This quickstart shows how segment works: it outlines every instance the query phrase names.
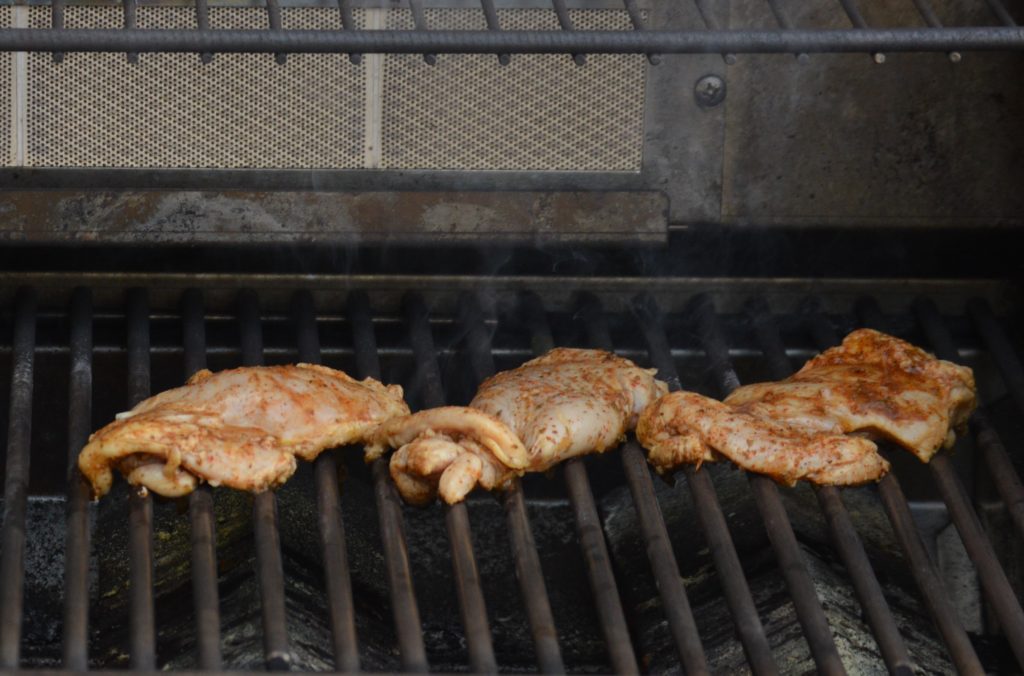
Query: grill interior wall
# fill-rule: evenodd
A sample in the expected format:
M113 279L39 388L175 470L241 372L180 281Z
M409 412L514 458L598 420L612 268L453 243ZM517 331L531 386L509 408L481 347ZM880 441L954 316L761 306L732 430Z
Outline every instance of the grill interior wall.
M64 537L61 468L65 463L66 424L55 422L54 411L67 411L68 315L59 307L50 307L39 316L34 401L28 571L24 658L26 666L52 664L59 653L60 581ZM572 669L608 668L574 532L573 518L561 480L530 476L525 483L529 510L565 658ZM622 483L618 452L586 461L638 650L655 672L667 667L676 659L637 531L632 501ZM291 644L303 668L327 668L333 665L319 565L311 471L307 465L279 494ZM368 472L354 450L338 451L345 468L342 503L354 586L362 663L366 669L398 669ZM758 607L780 667L813 669L748 487L739 472L723 466L710 469ZM249 497L229 491L215 491L225 666L258 668L262 663L258 591L254 578ZM403 510L431 668L442 670L464 668L465 658L440 507ZM708 656L716 671L740 669L744 663L693 513L685 481L673 487L657 482L656 488ZM511 565L501 505L488 495L470 501L474 542L498 659L503 668L531 668L533 649ZM833 562L828 533L808 489L782 493L846 666L871 669L882 666L847 580ZM124 488L95 507L96 541L92 593L92 656L98 665L116 666L124 659L127 627ZM179 503L157 502L155 547L159 663L178 668L193 665L194 633L188 587L188 524ZM919 665L943 670L946 657L915 597L913 585L871 488L843 492L907 643ZM119 306L100 308L95 321L94 401L93 426L97 428L126 406L125 324ZM999 375L978 342L967 319L956 315L949 322L1007 441L1022 439ZM448 401L467 402L472 387L466 366L465 330L455 315L439 308L430 316ZM153 392L178 385L182 381L181 323L174 307L156 308L151 319ZM374 319L385 380L404 383L414 404L418 399L407 327L401 316L387 313ZM689 316L673 312L665 325L684 387L712 394L711 373ZM514 306L498 304L497 325L489 322L497 369L511 368L529 356L530 335ZM769 378L746 315L723 315L733 360L743 382ZM209 365L215 370L239 364L239 325L230 310L211 312L206 321ZM325 364L352 371L351 327L340 305L318 316ZM286 311L271 307L262 322L268 364L296 361L294 326ZM632 317L616 312L610 316L615 347L643 363L649 363ZM804 316L781 315L781 328L795 364L814 352ZM579 318L569 307L550 305L554 335L560 344L584 344ZM934 501L934 491L914 463L902 462L896 467L910 500ZM898 314L894 331L923 344L925 339L911 316ZM855 319L845 314L831 317L841 332L855 326ZM976 459L970 454L955 458L968 477ZM10 359L4 353L0 373L9 382ZM4 416L9 392L5 386L0 399ZM998 654L983 656L993 665L1005 659Z

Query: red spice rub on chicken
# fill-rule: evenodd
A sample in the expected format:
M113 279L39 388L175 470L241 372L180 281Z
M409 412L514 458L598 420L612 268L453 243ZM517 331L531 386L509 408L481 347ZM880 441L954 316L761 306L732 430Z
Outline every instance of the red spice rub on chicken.
M398 385L387 386L370 378L358 382L343 372L317 365L302 364L285 366L245 367L215 373L205 370L196 373L185 386L163 392L143 401L91 436L79 456L79 468L90 483L97 499L109 491L116 465L129 482L168 497L185 495L201 481L257 493L285 482L296 469L296 457L311 461L323 450L364 440L382 421L409 413Z
M789 485L802 478L821 484L857 484L882 478L890 465L878 455L874 438L898 443L926 463L940 448L951 446L977 403L972 370L937 358L906 342L874 330L862 329L849 334L840 346L828 350L807 362L795 375L781 381L760 383L738 388L721 403L686 391L670 394L643 413L638 426L638 438L650 451L649 461L661 472L686 463L697 464L721 454L745 469L765 474Z

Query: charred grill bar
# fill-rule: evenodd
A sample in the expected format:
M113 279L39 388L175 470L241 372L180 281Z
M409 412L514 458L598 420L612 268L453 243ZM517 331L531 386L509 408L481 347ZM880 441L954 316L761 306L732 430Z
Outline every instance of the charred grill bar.
M25 580L24 546L27 494L36 315L34 290L22 289L15 298L4 530L4 599L3 643L8 666L18 666L22 615L15 597ZM688 674L708 671L707 658L671 546L676 534L667 530L641 449L629 441L620 451L624 473L675 648ZM568 494L577 518L576 526L612 668L618 671L637 670L636 658L601 518L582 459L564 466ZM312 471L325 569L323 583L333 643L329 648L340 671L357 671L360 662L335 455L325 453ZM755 673L774 673L777 669L708 470L683 470L739 637ZM383 460L376 463L372 473L398 649L404 669L420 672L428 667L402 524L402 511ZM911 659L839 489L821 488L815 491L836 545L889 670L900 674L911 668ZM922 541L895 475L879 483L879 494L904 557L956 667L965 673L983 669ZM758 478L750 483L813 656L821 670L843 671L830 631L775 485L758 488ZM501 498L539 667L551 673L563 667L556 627L526 509L529 493L518 486ZM929 469L981 577L986 597L1006 635L1020 637L1020 607L962 484L941 454ZM197 663L206 669L222 665L213 503L216 492L203 487L189 498ZM68 487L64 598L63 658L65 667L81 670L87 663L89 521L86 489L73 471ZM273 493L257 496L253 514L267 666L282 667L291 664L285 611L285 582ZM479 577L466 504L445 510L471 669L490 672L498 668L484 597L487 580ZM129 498L131 571L129 648L133 668L157 666L153 598L152 499L135 494ZM93 370L92 292L82 287L70 293L69 463L89 433ZM403 320L416 373L410 393L428 406L444 403L445 395L433 328L441 317L428 311L423 295L405 295ZM700 340L710 371L723 391L738 384L729 343L713 299L698 296L682 316ZM150 297L145 289L130 289L123 318L127 329L128 393L134 401L148 394L150 383ZM352 292L344 302L351 338L332 330L328 342L351 351L358 376L381 374L374 324L376 315L365 292ZM495 370L494 353L487 318L476 295L462 293L449 320L459 328L475 383ZM632 304L633 325L645 339L651 362L678 389L675 360L663 316L652 296L640 296ZM773 377L783 377L792 369L776 319L764 300L754 299L744 306L760 353ZM192 288L181 295L179 307L184 369L188 376L206 365L204 292ZM991 350L1002 377L1012 386L1020 362L992 310L976 300L968 308L980 338ZM299 289L284 314L293 320L298 360L320 362L320 320L312 293ZM614 347L607 320L628 315L605 313L602 295L581 295L570 312L587 344L605 348ZM261 296L245 290L237 298L242 363L263 362ZM548 301L532 293L516 295L515 312L523 317L532 352L543 352L558 343L548 316ZM939 356L957 357L957 346L933 304L924 299L911 308ZM1005 451L985 410L971 421L981 455L993 472L1007 469L989 458ZM800 320L822 348L839 338L825 316L813 312ZM1019 502L1019 479L1011 473L999 491L1012 515ZM858 309L866 322L877 325L883 320L876 306L861 304Z
M831 486L820 486L815 489L822 510L828 520L836 547L850 576L887 666L891 673L911 673L913 665L892 614L844 503L839 489ZM754 324L760 348L771 369L773 378L782 379L790 375L792 370L781 336L763 298L754 298L746 306Z
M191 523L191 536L194 604L196 614L198 663L201 669L216 670L221 669L219 591L216 583L217 573L215 521L212 491L207 484L198 487L189 497L189 511ZM182 309L184 363L186 380L199 371L206 368L206 342L204 312L202 292L197 289L189 289L183 294Z
M386 563L394 621L403 669L409 672L427 672L428 666L421 627L420 617L412 582L401 509L401 501L389 477L388 461L386 457L375 460L372 469L376 503L379 516L379 525ZM348 296L348 312L352 323L354 354L358 376L380 379L381 371L368 296L365 292L357 291Z
M91 432L93 388L93 319L92 296L90 289L79 287L72 293L71 310L68 434L67 482L68 488L64 579L65 583L62 658L66 668L83 672L88 666L89 549L90 542L88 505L88 490L78 471L77 459Z
M0 579L10 582L0 587L0 667L7 669L16 668L19 663L24 593L25 564L24 560L30 460L32 404L36 324L36 295L31 289L21 288L16 300L12 357L11 393L4 493L3 524L0 533Z
M152 529L153 509L152 498L145 490L131 490L129 497L129 552L131 564L130 592L131 604L131 668L139 670L152 670L156 667L155 642L155 615L153 595L153 534ZM150 326L148 294L145 289L137 288L129 291L127 312L128 390L130 408L150 395Z
M503 496L516 572L530 624L539 668L544 673L563 673L564 668L556 630L537 550L531 530L521 483L517 478ZM460 319L466 332L466 339L473 375L478 384L495 373L494 360L481 309L477 300L472 294L465 293L460 301Z
M880 497L889 517L894 533L899 541L924 601L944 640L956 667L962 673L975 673L983 669L972 644L953 606L931 559L915 523L902 489L895 475L890 472L878 484ZM811 316L811 329L820 348L824 349L840 343L839 335L823 316L816 313Z
M264 652L267 668L271 670L283 670L289 668L291 663L286 616L283 563L281 557L276 498L273 492L266 491L255 495L253 503L253 516L257 575L259 582L262 610ZM264 349L258 296L252 290L243 290L239 296L239 327L241 334L241 351L243 366L258 366L264 363Z
M318 523L323 550L324 578L331 620L335 664L340 671L352 672L360 670L352 592L345 543L344 522L339 500L338 469L335 457L332 453L322 453L314 462L315 480L317 489ZM297 353L301 362L318 364L322 361L312 296L307 292L298 292L293 299L293 313L297 328Z

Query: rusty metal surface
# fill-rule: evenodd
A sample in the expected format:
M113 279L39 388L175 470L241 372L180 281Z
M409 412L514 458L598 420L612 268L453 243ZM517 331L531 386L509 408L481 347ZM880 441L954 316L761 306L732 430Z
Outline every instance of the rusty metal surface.
M668 230L667 199L658 192L322 192L82 191L57 190L0 192L0 242L81 242L111 244L183 244L256 242L269 243L446 243L484 239L490 242L541 242L549 240L587 242L665 242Z

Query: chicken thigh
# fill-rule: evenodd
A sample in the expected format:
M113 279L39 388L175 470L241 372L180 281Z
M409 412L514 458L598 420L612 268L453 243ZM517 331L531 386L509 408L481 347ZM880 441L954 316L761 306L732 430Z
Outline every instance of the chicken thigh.
M91 436L79 457L79 468L90 483L97 499L109 491L112 483L112 468L116 465L130 482L169 497L190 493L200 481L256 492L281 484L296 470L296 457L312 461L322 450L364 440L382 421L409 413L398 385L387 386L370 378L358 382L344 373L320 365L300 364L287 366L245 367L215 373L205 370L196 373L185 386L169 390L145 400Z
M925 463L941 448L951 447L956 439L956 431L965 425L977 402L972 369L935 358L909 343L871 329L861 329L849 334L840 346L834 347L811 359L793 376L778 382L760 383L738 388L724 401L741 411L810 429L833 433L858 433L891 441L909 450Z
M637 426L637 438L649 451L649 461L660 474L684 464L696 464L715 459L717 452L745 469L773 477L777 482L792 485L801 478L823 485L855 485L879 479L889 470L889 463L878 454L876 445L868 439L809 429L741 411L722 402L692 392L678 391L666 396L644 411Z
M448 503L460 501L477 483L487 489L500 487L517 474L546 470L561 461L587 453L602 452L617 445L636 424L637 416L645 407L667 391L666 385L653 377L654 371L640 368L631 361L600 350L557 348L512 370L496 374L483 383L468 408L449 407L421 412L407 419L392 421L378 432L377 446L400 447L391 460L391 472L407 500L420 503L434 498L430 488L442 480L441 497Z

